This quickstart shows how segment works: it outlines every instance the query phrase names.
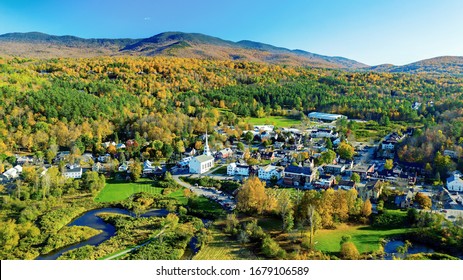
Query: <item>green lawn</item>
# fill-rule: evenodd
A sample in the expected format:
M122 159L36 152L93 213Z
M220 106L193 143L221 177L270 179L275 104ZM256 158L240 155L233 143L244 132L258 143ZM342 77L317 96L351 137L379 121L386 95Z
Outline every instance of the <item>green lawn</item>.
M140 179L139 182L107 182L106 186L102 189L95 199L95 201L100 202L111 202L120 201L125 199L129 197L134 193L143 192L154 194L161 194L164 188L156 187L152 186L152 180L148 179ZM167 195L170 197L173 197L180 201L181 204L187 204L187 199L184 195L183 188L181 188Z
M270 125L274 125L277 127L290 127L294 125L300 125L302 121L298 120L292 119L282 116L267 116L269 117L261 118L246 118L245 121L253 125L263 125L267 124Z
M379 249L379 245L380 239L384 239L409 232L411 230L406 228L384 230L376 229L366 226L354 226L342 225L334 230L320 230L315 233L315 248L318 250L329 253L335 253L340 251L340 243L342 236L347 235L351 236L360 253L375 251Z
M226 176L227 172L227 165L224 165L219 168L215 169L212 173L212 174L219 175L223 175L225 174Z

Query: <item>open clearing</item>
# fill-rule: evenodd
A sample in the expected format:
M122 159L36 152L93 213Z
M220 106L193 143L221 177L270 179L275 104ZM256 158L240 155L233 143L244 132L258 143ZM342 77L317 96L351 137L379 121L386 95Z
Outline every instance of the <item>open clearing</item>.
M266 124L270 125L274 125L277 127L289 127L298 125L302 124L300 120L292 119L282 116L267 116L269 117L261 118L246 118L245 121L253 125L266 125Z
M329 253L335 253L340 251L340 243L342 236L347 235L351 236L360 253L370 252L379 250L380 240L390 238L394 236L406 233L411 230L406 228L396 229L389 229L385 230L379 229L374 229L368 226L358 226L340 225L337 229L331 230L326 230L326 229L317 231L315 235L315 248L318 250Z
M153 181L148 179L140 179L139 182L107 182L106 185L100 192L95 199L95 201L100 202L111 202L120 201L125 199L131 196L132 194L140 192L144 192L152 194L161 194L164 189L159 187L152 186ZM177 198L182 204L186 204L187 200L183 193L183 187L177 190L168 194L169 197Z

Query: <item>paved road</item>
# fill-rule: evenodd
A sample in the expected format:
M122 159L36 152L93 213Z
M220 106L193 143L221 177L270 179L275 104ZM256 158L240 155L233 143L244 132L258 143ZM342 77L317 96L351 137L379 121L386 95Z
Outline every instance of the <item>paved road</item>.
M180 177L185 177L188 175L174 175L173 178L177 183L184 187L190 189L194 193L199 196L203 196L208 198L218 203L224 208L230 211L236 208L236 204L234 198L220 191L213 188L204 188L200 186L193 186L190 184L181 180Z

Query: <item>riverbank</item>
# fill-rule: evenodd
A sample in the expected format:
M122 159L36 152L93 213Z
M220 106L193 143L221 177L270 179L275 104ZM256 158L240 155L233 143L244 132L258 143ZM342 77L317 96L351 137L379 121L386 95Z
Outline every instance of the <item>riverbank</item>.
M84 241L63 247L44 255L42 255L36 258L38 260L49 260L58 259L60 256L69 251L80 248L87 245L92 246L97 246L110 238L116 234L116 227L106 222L101 218L100 214L116 214L134 217L136 216L136 214L125 209L115 208L103 208L99 209L94 209L86 212L69 223L66 227L80 226L81 227L88 227L99 231L100 233ZM141 215L141 217L161 217L167 215L167 210L161 209L156 210L150 210Z

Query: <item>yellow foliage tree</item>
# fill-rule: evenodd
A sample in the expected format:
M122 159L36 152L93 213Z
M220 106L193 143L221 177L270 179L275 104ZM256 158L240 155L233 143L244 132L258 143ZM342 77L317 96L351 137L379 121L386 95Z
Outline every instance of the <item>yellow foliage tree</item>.
M265 202L267 199L267 195L265 191L265 182L262 182L258 177L252 176L244 182L238 193L237 198L237 210L244 212L255 212L259 214L263 213Z

